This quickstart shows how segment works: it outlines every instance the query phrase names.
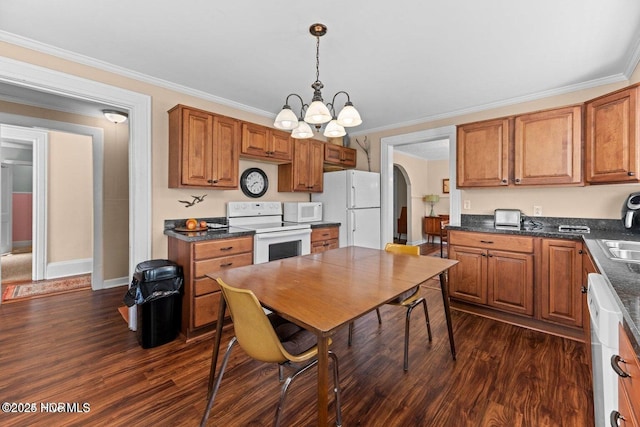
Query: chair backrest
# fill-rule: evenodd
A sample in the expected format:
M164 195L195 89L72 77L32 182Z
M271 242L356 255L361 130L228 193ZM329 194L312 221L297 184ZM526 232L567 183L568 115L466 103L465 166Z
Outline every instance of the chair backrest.
M402 206L400 216L397 220L397 232L400 233L406 234L407 230L407 208Z
M282 363L288 360L286 351L282 346L274 329L256 296L249 290L235 288L228 285L218 277L217 281L220 286L228 307L234 326L234 330L239 344L250 357L263 362Z
M420 250L419 246L403 245L401 244L387 243L385 247L385 251L400 254L420 255Z

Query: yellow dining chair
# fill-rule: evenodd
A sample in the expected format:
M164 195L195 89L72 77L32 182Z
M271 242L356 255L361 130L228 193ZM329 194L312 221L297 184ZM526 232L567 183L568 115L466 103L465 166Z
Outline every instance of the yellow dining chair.
M252 358L262 362L279 364L279 372L282 373L281 366L290 363L304 364L284 381L281 391L275 419L274 426L279 426L288 388L292 381L299 375L317 364L317 338L314 334L274 314L267 316L255 295L249 290L234 288L225 283L221 279L217 279L228 307L233 323L235 336L229 343L215 384L209 396L205 412L201 421L201 427L205 426L211 410L233 347L237 343ZM336 423L338 427L342 426L338 362L337 356L330 350L329 355L333 362L333 376L336 411Z
M432 336L427 306L425 298L420 295L420 286L418 285L386 304L397 306L401 306L407 309L405 324L404 355L404 370L408 371L408 351L409 343L410 317L414 308L420 304L422 304L424 310L429 341L432 342ZM387 243L385 247L385 251L400 254L404 254L417 256L421 255L419 246L413 246L391 243ZM351 346L353 330L353 321L349 325L349 344Z

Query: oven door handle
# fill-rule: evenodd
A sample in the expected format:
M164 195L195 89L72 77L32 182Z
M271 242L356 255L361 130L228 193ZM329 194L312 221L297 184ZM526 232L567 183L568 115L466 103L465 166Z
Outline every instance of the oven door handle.
M295 230L278 232L274 233L259 233L254 235L255 240L262 240L279 239L283 237L299 236L304 235L311 235L311 229L301 229L299 230Z

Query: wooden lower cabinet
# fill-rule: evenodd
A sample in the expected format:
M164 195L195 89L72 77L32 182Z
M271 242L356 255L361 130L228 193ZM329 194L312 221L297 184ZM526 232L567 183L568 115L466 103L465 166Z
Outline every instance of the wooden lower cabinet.
M183 267L184 277L184 294L183 298L181 332L188 341L213 333L218 316L219 305L221 294L219 287L216 281L206 275L230 268L253 264L253 236L242 237L194 242L189 242L169 237L168 257Z
M459 264L450 270L450 294L452 298L488 306L498 310L519 314L533 315L533 291L534 287L533 276L534 266L532 238L511 236L487 235L480 233L461 233L453 230L449 236L450 241L449 258L458 260Z
M640 427L640 361L628 336L622 325L619 325L619 353L620 359L617 363L619 369L625 376L618 375L618 406L617 413L618 425L630 427Z
M583 247L582 242L558 239L542 239L541 300L541 317L545 320L569 326L582 327L583 323L583 299L581 291L582 283L582 261Z
M583 246L579 241L451 230L449 234L449 257L460 262L449 271L449 285L452 307L462 310L585 342L584 325L588 323L588 313L584 307L585 299L581 291L585 274L582 268Z
M339 248L339 226L328 226L330 227L313 228L311 235L311 253L316 253L323 252L330 249L335 249Z

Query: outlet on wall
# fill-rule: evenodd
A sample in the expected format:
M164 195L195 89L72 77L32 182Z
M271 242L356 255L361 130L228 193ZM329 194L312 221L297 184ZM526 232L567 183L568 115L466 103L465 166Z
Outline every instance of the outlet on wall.
M533 206L533 216L542 216L542 207L540 206Z
M463 205L463 209L467 210L471 209L471 201L469 200L464 200Z

